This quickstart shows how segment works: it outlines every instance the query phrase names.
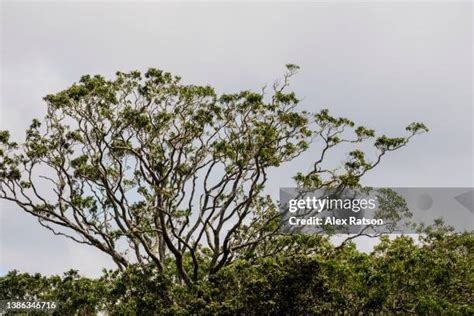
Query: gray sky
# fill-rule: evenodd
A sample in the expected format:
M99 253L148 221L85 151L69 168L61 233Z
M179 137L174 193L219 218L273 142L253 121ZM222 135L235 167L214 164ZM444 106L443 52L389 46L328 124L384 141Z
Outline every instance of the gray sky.
M285 63L297 63L302 69L293 82L293 88L304 100L302 108L315 111L327 106L334 114L345 116L389 135L401 135L407 123L421 120L431 129L430 133L417 138L406 148L387 157L381 166L365 178L365 183L374 186L429 187L473 186L472 27L472 6L471 2L421 3L261 3L223 4L219 3L66 3L58 2L44 3L1 1L1 74L0 129L9 129L15 139L20 140L31 119L43 117L45 109L41 96L64 89L85 73L111 75L117 71L156 67L181 75L187 83L211 84L220 92L230 92L243 89L257 89L282 75ZM34 219L10 204L2 203L0 207L0 274L14 268L29 272L58 273L74 267L87 275L97 275L104 266L111 266L108 258L92 248L76 244L45 231ZM318 154L313 148L300 161L285 166L272 174L269 191L276 195L280 186L292 186L291 176Z

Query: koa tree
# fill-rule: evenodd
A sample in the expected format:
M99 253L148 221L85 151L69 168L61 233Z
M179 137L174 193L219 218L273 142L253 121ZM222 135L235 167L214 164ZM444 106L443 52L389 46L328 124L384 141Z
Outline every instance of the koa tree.
M137 71L126 73L118 72L113 80L108 80L101 76L83 76L79 82L60 92L46 96L47 113L43 121L34 120L26 132L26 139L20 143L12 142L8 131L0 131L0 199L10 201L37 218L40 224L54 233L97 248L109 255L121 270L133 263L151 263L161 270L173 270L177 281L191 286L201 278L214 274L237 258L264 257L284 251L297 251L296 244L279 233L277 202L263 192L270 171L296 158L316 140L323 146L314 150L314 163L294 177L296 185L306 187L358 186L361 177L379 164L385 154L405 146L412 136L428 130L420 123L409 124L404 137L377 136L372 129L357 125L349 119L331 116L328 109L313 113L296 110L299 101L294 92L288 91L290 80L299 67L287 64L287 71L281 81L266 89L218 95L212 87L183 84L178 76L152 68L143 74ZM343 143L352 146L344 163L337 168L329 168L325 162L328 151ZM367 142L372 143L370 154L361 150Z

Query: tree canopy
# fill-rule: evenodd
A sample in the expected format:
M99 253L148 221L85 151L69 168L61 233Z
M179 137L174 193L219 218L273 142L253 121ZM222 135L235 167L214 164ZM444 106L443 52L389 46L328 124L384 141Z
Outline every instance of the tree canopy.
M97 248L110 256L121 270L137 264L151 266L162 273L173 272L177 282L192 287L238 260L258 260L290 253L305 255L319 247L319 237L288 236L279 232L278 201L264 193L270 170L296 159L316 141L324 145L315 151L314 161L294 176L295 186L308 188L357 187L364 175L377 166L385 155L406 145L412 137L428 130L422 123L413 123L406 126L405 136L392 137L377 134L373 129L358 125L348 118L332 116L326 108L313 113L298 110L299 99L289 88L292 76L298 71L297 65L288 65L284 77L267 90L219 94L211 87L183 83L179 77L157 69L145 71L118 72L113 79L87 75L63 91L45 96L47 114L43 120L34 119L22 142L12 141L8 131L0 131L0 199L10 201L37 218L40 224L54 233ZM326 162L328 152L343 144L350 146L346 160L336 168ZM313 247L300 247L300 238L316 238Z
M75 271L70 271L61 276L46 277L12 271L0 278L0 298L57 301L58 307L54 313L58 315L93 315L100 312L112 315L190 315L248 315L343 314L435 314L470 315L474 312L474 287L473 252L474 240L471 234L451 234L446 230L438 228L422 236L418 242L407 235L393 239L384 237L371 253L359 252L351 242L338 249L324 239L319 239L317 254L288 256L282 254L252 261L238 259L207 279L201 280L191 288L173 281L172 261L167 273L162 273L153 265L130 265L125 270L107 271L98 279L83 278ZM300 240L301 247L314 247L306 240Z

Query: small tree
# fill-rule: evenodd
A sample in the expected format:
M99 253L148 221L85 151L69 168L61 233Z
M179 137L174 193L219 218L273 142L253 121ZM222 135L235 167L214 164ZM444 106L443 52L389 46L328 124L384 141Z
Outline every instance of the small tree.
M215 273L236 258L250 254L262 256L285 250L288 246L276 247L275 239L279 237L277 203L263 192L270 170L298 157L316 139L325 144L309 171L295 175L296 185L314 188L341 186L357 186L361 177L379 164L385 153L404 147L412 136L427 130L422 123L412 123L406 129L409 135L401 137L376 136L374 130L355 125L350 119L332 117L326 109L314 114L297 110L298 97L288 90L290 79L299 68L289 64L282 81L273 85L271 93L247 91L218 95L212 87L182 84L179 77L151 68L143 75L137 71L126 73L118 72L112 81L100 76L85 76L66 90L44 97L48 107L44 123L34 119L26 134L25 141L20 144L10 141L8 131L0 132L0 198L16 203L20 208L38 218L40 224L54 233L97 248L111 256L120 269L135 262L155 264L159 270L176 269L176 277L190 286L203 276ZM356 145L340 168L328 169L323 163L328 152L341 143ZM358 145L373 140L375 155L370 162ZM173 265L166 264L171 257Z

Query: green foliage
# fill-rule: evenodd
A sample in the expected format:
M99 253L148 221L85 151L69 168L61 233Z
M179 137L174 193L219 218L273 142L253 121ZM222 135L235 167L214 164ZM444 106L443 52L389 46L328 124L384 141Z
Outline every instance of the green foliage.
M359 252L352 243L336 248L326 240L294 235L296 243L313 254L280 255L266 258L239 259L210 277L202 277L191 289L178 282L173 274L164 274L152 265L134 265L123 271L108 271L100 279L88 279L80 277L73 270L61 277L23 274L13 271L0 278L0 298L58 300L59 306L58 315L90 315L100 311L115 315L186 315L190 314L207 315L240 315L353 314L446 314L469 315L474 312L474 280L473 257L474 237L470 234L451 234L437 229L415 241L412 237L404 236L393 239L384 236L371 254Z
M103 297L106 292L106 284L99 280L95 280L82 277L78 275L77 271L72 270L67 272L61 277L57 276L47 277L36 274L32 275L25 273L19 273L15 269L6 275L0 278L0 298L12 300L43 300L60 302L55 312L58 315L95 315L101 306Z

